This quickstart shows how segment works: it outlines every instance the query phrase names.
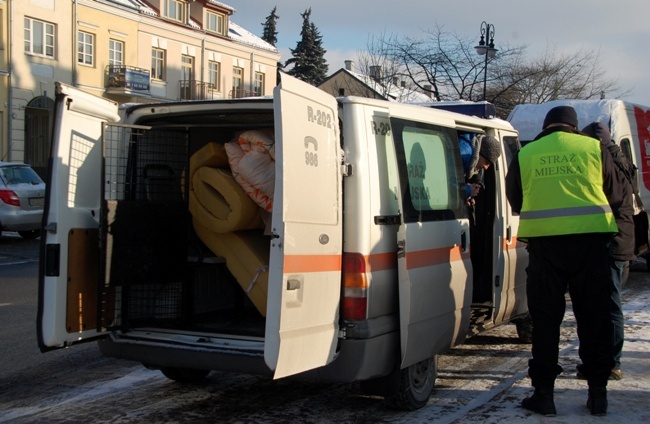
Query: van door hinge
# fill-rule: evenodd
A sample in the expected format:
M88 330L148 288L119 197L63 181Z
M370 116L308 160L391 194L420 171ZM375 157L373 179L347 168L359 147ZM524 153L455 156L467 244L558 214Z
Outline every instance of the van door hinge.
M338 333L338 338L343 339L346 337L346 333L345 328L339 328Z
M51 233L56 234L57 230L57 224L56 222L52 222L48 224L43 228L46 230L46 231Z
M346 163L345 163L341 165L341 173L342 175L347 177L352 176L352 164Z

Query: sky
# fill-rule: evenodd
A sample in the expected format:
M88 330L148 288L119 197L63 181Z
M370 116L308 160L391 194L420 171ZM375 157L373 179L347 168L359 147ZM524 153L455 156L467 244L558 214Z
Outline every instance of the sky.
M370 39L390 35L425 38L427 31L438 26L463 38L475 37L478 44L481 22L492 24L495 29L495 48L502 42L510 47L526 46L527 57L531 59L550 49L558 53L574 53L582 50L598 53L607 78L616 80L622 92L630 91L621 99L644 105L650 105L650 0L492 0L488 1L468 0L330 0L323 2L300 0L221 0L237 10L231 20L258 36L262 35L263 23L273 8L277 5L278 48L284 61L291 57L289 48L294 48L299 40L302 23L301 13L311 7L311 20L322 36L330 74L343 67L345 60L357 61L358 51L366 50Z

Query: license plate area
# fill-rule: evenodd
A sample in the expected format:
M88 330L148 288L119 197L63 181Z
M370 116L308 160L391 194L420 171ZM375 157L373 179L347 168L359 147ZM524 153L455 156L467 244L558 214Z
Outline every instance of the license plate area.
M28 200L29 206L34 207L43 207L44 205L44 197L30 197Z

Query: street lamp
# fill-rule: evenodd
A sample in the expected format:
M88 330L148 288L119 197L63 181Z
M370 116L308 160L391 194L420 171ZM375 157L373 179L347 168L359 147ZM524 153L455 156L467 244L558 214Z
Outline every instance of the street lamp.
M494 48L494 26L483 21L480 27L480 32L481 34L479 44L475 48L478 55L485 55L484 72L484 77L483 98L484 102L486 99L487 69L488 59L494 57L498 50Z

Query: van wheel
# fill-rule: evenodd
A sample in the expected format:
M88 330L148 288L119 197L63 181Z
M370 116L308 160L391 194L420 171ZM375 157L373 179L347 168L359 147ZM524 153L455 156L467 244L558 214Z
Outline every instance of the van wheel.
M521 343L532 343L532 339L533 325L531 317L528 315L524 317L514 320L516 327L518 337Z
M210 372L210 370L194 369L187 368L165 367L166 368L161 368L161 372L168 378L175 381L182 383L197 383L203 380Z
M399 371L398 389L396 394L384 397L386 402L392 408L411 411L419 409L426 405L432 393L437 375L437 357L433 357L426 360L419 362Z

